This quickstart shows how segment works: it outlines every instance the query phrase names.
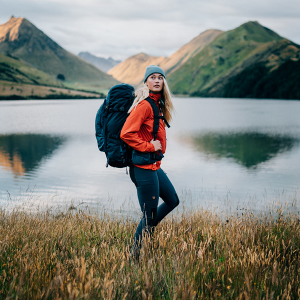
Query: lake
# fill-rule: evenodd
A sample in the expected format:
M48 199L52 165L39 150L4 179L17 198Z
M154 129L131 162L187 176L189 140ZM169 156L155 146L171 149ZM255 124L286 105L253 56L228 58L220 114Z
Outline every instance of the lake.
M300 120L300 101L232 99L174 98L176 113L170 129L167 129L167 150L161 166L173 183L182 202L179 210L184 207L201 206L207 209L234 211L248 208L260 210L273 203L296 205L299 194ZM125 210L138 209L136 190L125 169L105 168L106 160L105 155L98 150L94 132L94 121L96 113L103 100L43 100L39 101L0 101L0 203L2 207L12 207L16 205L47 206L55 207L67 204L108 207L115 210Z

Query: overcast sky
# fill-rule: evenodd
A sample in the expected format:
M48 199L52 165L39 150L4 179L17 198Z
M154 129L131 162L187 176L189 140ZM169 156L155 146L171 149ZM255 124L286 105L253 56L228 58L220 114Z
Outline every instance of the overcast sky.
M183 45L202 32L208 29L230 30L248 21L257 21L275 31L282 36L300 44L300 0L172 0L150 0L146 1L134 0L1 0L0 11L0 24L7 22L11 15L27 18L31 22L67 50L77 54L81 51L88 51L96 55L106 57L110 56L116 59L125 59L132 55L142 52L158 56L169 56Z

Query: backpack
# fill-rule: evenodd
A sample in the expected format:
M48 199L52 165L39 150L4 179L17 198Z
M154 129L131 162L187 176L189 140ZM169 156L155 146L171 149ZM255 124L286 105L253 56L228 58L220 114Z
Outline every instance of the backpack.
M120 137L121 130L128 116L128 111L132 104L135 98L133 86L126 84L119 84L110 89L106 98L96 114L95 125L95 133L99 150L105 152L107 159L106 168L109 165L113 167L121 168L129 166L132 161L132 150ZM154 139L156 139L157 133L159 126L159 119L163 119L166 123L168 127L170 127L163 116L159 116L159 111L154 101L149 97L145 99L150 103L153 110L154 116L154 124L153 129ZM161 152L161 159L163 156ZM145 162L140 164L146 164Z
M119 84L110 89L106 98L96 114L95 125L96 137L99 150L106 153L107 161L106 168L109 165L113 167L122 168L129 165L131 157L130 149L126 143L120 139L120 133L128 115L128 111L134 100L134 89L131 85L125 84Z

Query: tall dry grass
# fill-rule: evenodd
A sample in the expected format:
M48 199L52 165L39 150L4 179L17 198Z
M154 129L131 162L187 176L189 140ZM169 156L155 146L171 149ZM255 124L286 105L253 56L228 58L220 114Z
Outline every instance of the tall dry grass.
M300 298L299 264L300 226L298 217L290 215L284 217L279 213L255 217L250 213L223 219L212 213L204 211L183 214L179 217L166 219L158 226L151 243L145 243L139 263L130 261L127 256L137 223L129 219L122 219L103 214L99 217L89 215L83 212L52 214L48 212L30 213L19 211L6 212L3 208L0 212L0 299L296 299Z

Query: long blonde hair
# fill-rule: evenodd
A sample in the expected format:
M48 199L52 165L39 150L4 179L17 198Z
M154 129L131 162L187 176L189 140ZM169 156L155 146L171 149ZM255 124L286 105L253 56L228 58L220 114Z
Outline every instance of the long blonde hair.
M165 78L163 78L164 84L162 92L163 100L165 104L166 105L162 106L162 111L163 115L169 124L171 122L173 113L174 113L174 107L172 101L172 96ZM133 103L128 112L129 113L143 100L149 97L149 93L150 91L147 85L144 82L144 86L138 89L135 93L135 98Z

